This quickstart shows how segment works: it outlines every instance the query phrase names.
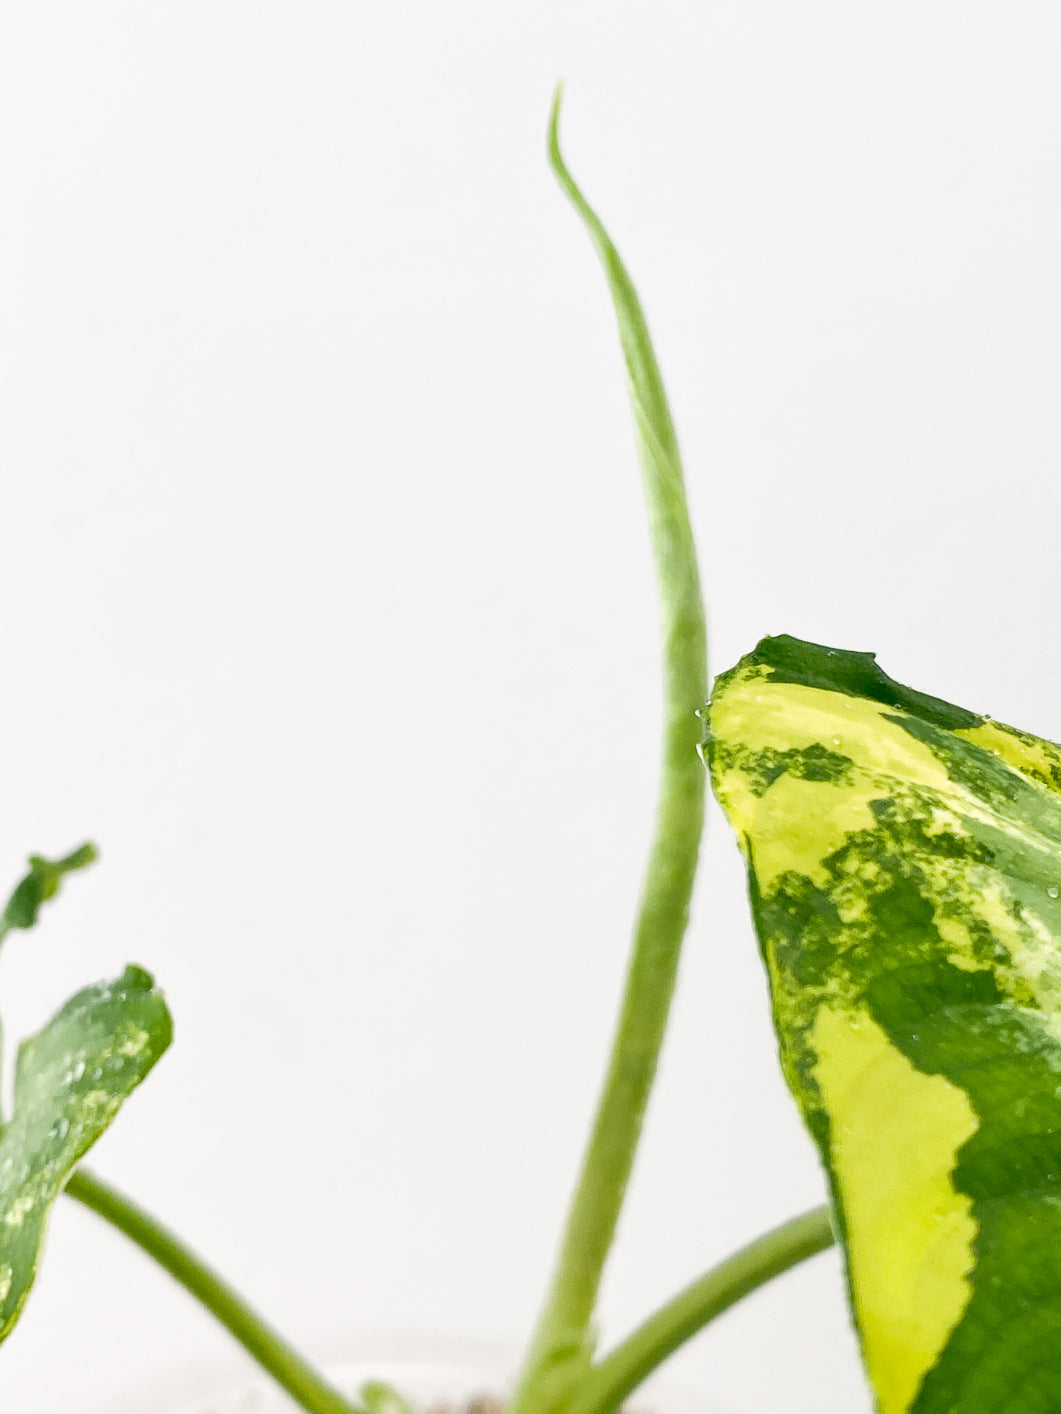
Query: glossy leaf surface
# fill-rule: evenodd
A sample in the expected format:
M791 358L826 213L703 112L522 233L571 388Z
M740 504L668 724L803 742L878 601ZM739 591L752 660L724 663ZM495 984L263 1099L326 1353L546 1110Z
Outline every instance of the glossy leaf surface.
M852 1307L881 1414L1041 1414L1061 1410L1061 748L892 682L868 655L778 638L768 639L715 684L705 750L715 790L745 852L754 917L769 978L784 1073L825 1163L845 1254Z
M171 1041L171 1022L164 1000L147 972L130 966L117 981L87 988L73 997L41 1031L21 1044L16 1063L13 1116L0 1135L0 1341L6 1337L17 1319L36 1274L49 1209L77 1162L107 1127L123 1101L142 1080Z

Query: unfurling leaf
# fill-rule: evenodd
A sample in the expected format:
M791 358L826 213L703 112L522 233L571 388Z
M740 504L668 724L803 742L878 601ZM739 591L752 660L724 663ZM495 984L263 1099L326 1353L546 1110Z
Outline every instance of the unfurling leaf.
M36 855L29 857L30 871L15 888L0 918L0 943L13 929L30 929L36 924L41 905L58 893L63 874L83 868L98 858L94 844L86 843L65 857L52 861Z
M172 1027L167 1007L148 972L129 966L117 981L88 988L74 996L41 1031L21 1044L16 1062L13 1115L0 1136L0 1341L14 1326L36 1274L48 1211L77 1162L107 1127L123 1101L146 1075L171 1041Z
M868 654L831 650L786 637L765 640L716 684L707 716L706 754L715 790L745 852L755 922L769 977L783 1069L827 1169L863 1354L882 1414L1042 1414L1061 1409L1061 747L894 683Z

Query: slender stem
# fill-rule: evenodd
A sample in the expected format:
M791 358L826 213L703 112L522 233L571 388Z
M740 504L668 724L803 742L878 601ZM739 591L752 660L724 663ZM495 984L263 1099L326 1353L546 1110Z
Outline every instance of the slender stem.
M661 604L663 651L664 738L657 812L618 1024L607 1072L552 1279L509 1414L546 1414L562 1403L588 1368L592 1355L592 1320L604 1266L611 1246L663 1040L689 908L703 825L705 774L697 753L700 731L696 715L707 696L706 632L695 550L687 509L677 441L659 370L636 291L606 231L576 185L561 157L557 132L560 98L558 89L551 116L548 151L556 175L582 219L603 264L616 311L638 441Z
M568 1406L566 1414L612 1414L629 1394L678 1348L719 1315L747 1295L774 1278L834 1244L828 1208L823 1206L789 1221L746 1246L686 1288L642 1324L597 1364L578 1386Z
M221 1277L209 1268L199 1257L146 1211L81 1166L70 1177L64 1192L118 1228L172 1275L216 1317L307 1414L364 1414L360 1407L348 1401L284 1341Z

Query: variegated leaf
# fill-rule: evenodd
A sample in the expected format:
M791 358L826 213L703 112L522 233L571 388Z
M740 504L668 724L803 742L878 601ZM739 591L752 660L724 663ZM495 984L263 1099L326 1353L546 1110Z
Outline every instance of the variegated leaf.
M6 1337L16 1321L35 1277L49 1209L78 1161L109 1124L122 1103L145 1076L171 1041L172 1028L168 1010L150 975L137 967L127 967L121 979L88 988L74 996L40 1032L20 1044L16 1065L13 1114L0 1139L0 1341Z
M784 637L765 640L714 686L705 751L715 790L745 852L756 927L769 976L784 1073L825 1162L845 1251L851 1303L881 1414L1042 1414L1061 1410L1061 748L905 687L886 677L870 654L842 652Z
M37 1273L49 1209L79 1160L109 1124L126 1096L139 1084L171 1041L172 1025L166 1005L148 973L131 965L116 982L90 987L75 995L39 1033L21 1043L16 1060L13 1116L0 1124L0 1342L7 1337L17 1320ZM18 884L0 915L0 943L11 930L34 928L42 905L57 894L64 876L96 860L95 846L87 844L57 860L31 855L29 872Z

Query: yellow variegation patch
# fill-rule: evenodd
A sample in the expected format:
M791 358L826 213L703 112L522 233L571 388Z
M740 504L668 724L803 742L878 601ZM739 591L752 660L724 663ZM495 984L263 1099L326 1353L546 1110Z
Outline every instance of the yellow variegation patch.
M969 1196L955 1192L951 1178L959 1149L979 1125L965 1092L937 1075L927 1075L915 1068L869 1016L822 1006L818 1012L810 1040L817 1057L813 1074L830 1120L829 1158L844 1200L847 1256L867 1367L878 1394L881 1414L900 1414L909 1408L924 1375L932 1367L970 1299L975 1227Z

